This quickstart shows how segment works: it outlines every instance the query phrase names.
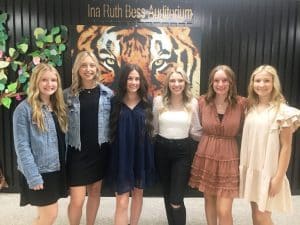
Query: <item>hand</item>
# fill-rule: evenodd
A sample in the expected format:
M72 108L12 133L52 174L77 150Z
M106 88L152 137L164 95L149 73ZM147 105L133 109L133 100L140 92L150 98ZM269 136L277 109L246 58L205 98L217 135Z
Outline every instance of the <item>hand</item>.
M43 190L44 189L43 184L39 184L39 185L34 186L32 189L36 191L39 190Z
M283 179L281 178L279 178L275 176L275 177L272 178L270 182L269 192L269 196L272 197L273 197L277 194L278 194L282 187Z

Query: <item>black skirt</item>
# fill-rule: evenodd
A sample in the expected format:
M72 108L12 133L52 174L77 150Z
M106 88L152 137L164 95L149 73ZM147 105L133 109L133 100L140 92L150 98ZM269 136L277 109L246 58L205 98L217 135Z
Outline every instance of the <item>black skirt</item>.
M41 174L44 182L43 187L44 185L44 189L40 190L35 190L29 189L28 185L25 178L23 174L19 172L20 184L20 206L24 206L28 204L30 204L34 206L44 206L52 204L56 202L59 198L63 198L68 196L67 185L66 186L65 176L63 171L55 171L57 172L43 173Z
M60 198L67 197L68 195L65 164L65 137L64 133L60 129L56 115L53 112L52 114L55 124L58 141L58 146L60 166L61 167L59 171L45 173L41 173L42 178L44 183L43 184L44 189L40 190L34 190L30 189L27 183L25 176L19 171L20 189L20 206L24 206L30 204L36 206L44 206L52 204L56 202Z
M95 149L84 150L80 151L76 149L69 146L67 156L67 178L69 186L83 186L94 183L103 179L106 173L109 160L108 157L109 151L109 147L108 143L105 143L100 146L102 147L95 146Z

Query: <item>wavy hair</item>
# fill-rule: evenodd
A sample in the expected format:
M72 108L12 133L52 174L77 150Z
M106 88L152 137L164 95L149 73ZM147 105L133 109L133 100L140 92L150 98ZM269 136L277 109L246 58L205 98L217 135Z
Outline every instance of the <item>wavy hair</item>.
M209 75L208 85L208 89L206 94L205 97L206 102L209 103L213 102L216 96L216 94L213 87L214 80L214 76L216 72L221 70L222 71L225 73L229 82L229 90L226 99L228 101L229 105L235 105L237 102L237 96L236 77L234 72L229 66L225 65L218 65L212 69Z
M144 76L142 69L138 65L134 64L126 64L121 73L121 75L119 79L118 86L115 97L113 99L112 111L110 117L110 138L112 142L115 138L117 131L118 122L121 110L121 105L123 104L123 100L127 92L127 82L129 75L133 70L137 71L140 77L140 87L137 92L138 96L140 97L145 114L145 125L147 134L152 137L153 130L152 119L153 121L152 106L152 102L148 96L148 85L147 81Z
M72 95L77 96L81 90L82 86L81 82L81 78L79 74L79 70L82 65L82 62L84 58L89 57L92 59L95 64L97 68L97 72L94 78L94 79L96 83L99 79L100 73L100 66L97 58L94 53L93 53L89 51L82 51L78 53L75 59L72 70L72 76L71 93Z
M280 83L279 76L276 69L273 66L269 65L261 65L254 70L251 75L250 80L248 87L248 106L249 108L259 103L259 97L254 90L254 79L256 75L262 72L266 72L272 76L273 88L271 93L271 97L270 102L274 104L278 107L281 103L285 102L285 99L282 93L281 85Z
M59 125L62 131L65 132L67 131L67 118L66 107L64 102L60 76L58 72L52 65L45 63L40 63L34 68L29 81L28 95L27 99L29 104L32 108L32 120L36 123L39 130L43 132L46 131L44 120L44 116L42 110L43 103L40 98L39 84L41 77L45 72L49 71L55 74L57 78L57 89L54 94L50 96L50 100L53 108L53 110L57 117Z
M164 84L162 97L163 107L160 111L164 111L168 110L168 109L171 104L171 97L172 93L169 87L169 83L170 79L173 74L179 74L183 79L185 83L185 85L184 89L182 93L183 101L184 108L188 111L190 111L191 107L190 104L193 97L193 95L191 91L190 84L187 76L185 72L182 68L175 64L174 64L168 69L166 78Z

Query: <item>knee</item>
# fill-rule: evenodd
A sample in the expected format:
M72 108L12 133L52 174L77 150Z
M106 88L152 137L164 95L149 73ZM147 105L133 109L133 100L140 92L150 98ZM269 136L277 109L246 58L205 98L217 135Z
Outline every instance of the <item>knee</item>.
M57 218L58 214L58 210L57 208L53 208L49 210L47 210L39 214L39 218L42 223L42 221L48 224L49 222L49 224L53 224Z
M218 217L221 221L230 219L232 216L232 214L231 209L225 208L219 208L217 211L217 213Z
M91 185L90 184L87 188L88 196L91 197L99 198L100 197L101 183L97 182L98 183L95 183Z
M81 198L83 197L71 197L70 200L70 207L77 208L82 208L85 200L85 197Z
M134 188L134 189L131 193L132 199L142 199L143 197L143 189Z
M118 211L126 211L128 210L129 200L130 199L118 199L117 202L116 206Z
M167 203L174 209L178 209L182 207L184 207L184 203L182 202L180 203L172 202Z
M259 225L264 225L266 222L267 217L264 213L257 210L257 211L252 212L252 217L256 224Z
M58 214L58 211L57 210L55 211L50 214L49 215L49 220L53 221L51 222L54 223L54 222L57 218Z

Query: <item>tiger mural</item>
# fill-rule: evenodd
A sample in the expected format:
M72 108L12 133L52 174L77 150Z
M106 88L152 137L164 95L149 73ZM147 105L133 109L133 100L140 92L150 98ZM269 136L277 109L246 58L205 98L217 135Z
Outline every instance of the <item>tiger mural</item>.
M120 71L126 63L138 64L142 69L149 85L151 94L156 95L160 94L166 74L168 68L175 63L182 67L189 77L194 96L198 96L200 91L200 55L198 50L195 46L190 36L190 28L184 27L148 27L130 26L126 27L122 26L93 26L77 25L76 30L78 38L76 42L77 46L77 51L86 50L93 51L99 60L101 73L101 82L115 90L119 77Z

